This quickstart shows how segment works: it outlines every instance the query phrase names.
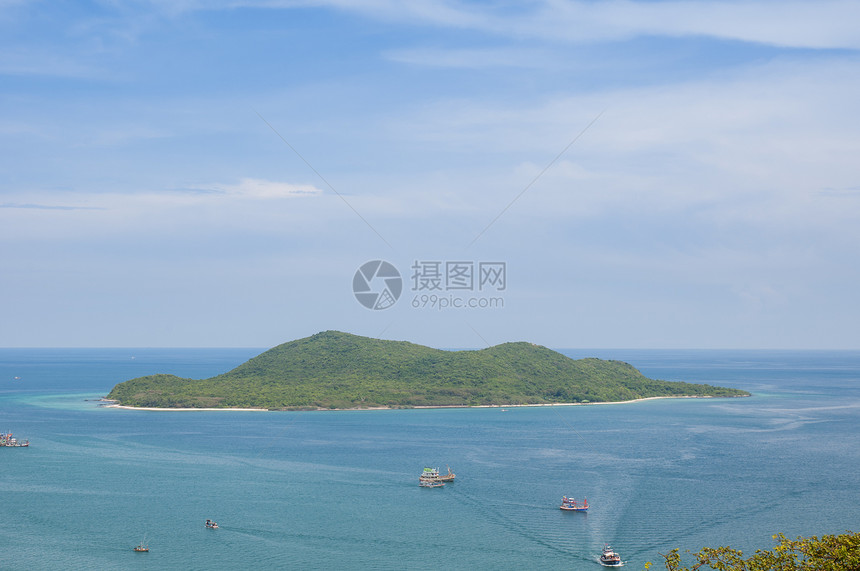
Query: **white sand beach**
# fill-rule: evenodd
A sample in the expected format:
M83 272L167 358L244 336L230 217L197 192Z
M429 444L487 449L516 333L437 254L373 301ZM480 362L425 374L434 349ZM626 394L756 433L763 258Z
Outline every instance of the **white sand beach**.
M405 408L424 409L463 408L500 408L543 407L570 406L581 406L626 404L659 399L732 398L734 397L690 396L659 396L657 397L649 397L624 401L561 403L511 404L473 405L422 406L404 407L388 407L384 406L374 407L360 407L337 409L322 408L312 409L301 409L301 411L313 412L318 411L342 411L401 410ZM117 408L131 410L160 411L244 411L267 412L271 409L263 408L189 408L145 407L136 407L117 404L104 404L103 408Z

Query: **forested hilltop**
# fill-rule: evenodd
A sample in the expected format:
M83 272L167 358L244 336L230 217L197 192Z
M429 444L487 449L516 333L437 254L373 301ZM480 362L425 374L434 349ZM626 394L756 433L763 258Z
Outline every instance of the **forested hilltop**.
M622 401L650 397L680 396L717 397L749 396L745 391L706 385L648 379L628 363L593 358L574 360L545 347L523 342L507 343L481 350L465 351L445 351L405 342L373 339L334 331L329 331L276 346L228 372L208 379L196 380L165 374L145 376L117 384L107 397L127 406L176 408L255 407L274 409L333 409L383 407L506 405Z

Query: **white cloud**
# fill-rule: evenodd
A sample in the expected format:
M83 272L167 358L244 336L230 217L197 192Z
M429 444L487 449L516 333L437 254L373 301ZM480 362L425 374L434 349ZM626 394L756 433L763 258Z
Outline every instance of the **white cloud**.
M401 49L384 52L383 56L392 61L414 65L451 68L476 68L499 67L530 68L549 68L554 58L549 52L544 53L533 50L527 50L512 48L464 49L443 49L423 48L421 49Z
M772 215L803 217L810 196L826 188L853 188L859 183L853 157L860 155L860 121L850 110L854 101L860 100L860 85L854 61L836 62L778 62L732 73L724 73L677 85L636 88L555 98L530 107L508 107L461 101L438 104L388 127L393 132L408 132L418 141L430 141L495 162L514 159L481 187L497 189L506 184L509 195L525 186L601 109L607 111L538 182L529 195L560 189L554 196L563 202L545 214L564 216L588 206L644 208L651 211L718 202L736 209L736 215L747 217L734 201L760 193L780 200L780 211ZM571 186L592 189L588 194L570 193Z
M501 4L451 0L370 0L359 2L352 0L227 0L216 2L151 0L150 4L157 11L172 17L192 11L244 8L280 9L334 8L382 21L473 30L508 37L567 42L616 41L645 36L703 36L788 47L844 49L860 49L860 38L856 24L860 19L860 3L850 0L794 1L752 0L702 0L650 1L612 0L597 2L577 0L543 0L527 3Z
M301 185L257 179L247 178L234 185L217 184L212 186L213 189L233 196L252 199L260 199L264 200L305 196L312 196L322 194L322 190L310 185Z
M860 19L860 3L847 0L803 1L737 0L638 2L629 0L589 1L547 0L511 7L450 0L416 0L409 2L386 0L359 2L348 0L291 1L287 0L227 1L222 7L238 7L289 8L315 6L327 6L383 20L475 30L512 37L570 42L613 41L643 36L704 36L789 47L860 49L860 38L856 24ZM192 2L184 7L190 10L200 5Z
M13 241L55 239L62 237L88 239L95 236L134 237L154 231L179 236L190 236L196 233L214 231L219 228L254 232L258 231L280 233L301 227L310 218L323 216L332 205L330 200L321 205L312 205L297 198L319 196L323 193L311 185L300 185L256 179L243 179L237 184L218 184L182 190L166 191L116 192L34 191L5 193L0 204L0 238ZM287 208L285 201L297 203Z
M626 0L603 2L570 2L562 0L547 0L537 14L510 30L523 32L533 36L542 33L564 41L593 41L620 40L642 36L691 36L696 35L774 45L810 48L860 48L860 36L854 23L860 20L860 4L842 0L815 2L734 1L730 0L711 1L637 2Z

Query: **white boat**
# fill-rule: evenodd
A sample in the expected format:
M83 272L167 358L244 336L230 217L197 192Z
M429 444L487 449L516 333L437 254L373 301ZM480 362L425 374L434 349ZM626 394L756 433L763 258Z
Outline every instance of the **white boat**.
M619 554L614 551L608 544L605 544L603 551L599 559L600 563L605 566L621 566L622 564L621 558Z
M440 476L438 468L425 467L422 473L419 477L419 486L431 488L441 487L445 485Z
M218 523L213 520L207 519L205 523L205 527L208 529L218 529Z

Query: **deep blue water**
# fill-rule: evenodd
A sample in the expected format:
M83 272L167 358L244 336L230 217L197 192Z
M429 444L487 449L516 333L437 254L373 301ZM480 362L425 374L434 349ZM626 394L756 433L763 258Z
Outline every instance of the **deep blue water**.
M0 354L0 428L32 441L30 449L0 449L0 569L427 569L602 569L595 561L604 542L611 542L632 570L660 560L659 552L727 544L748 551L772 546L771 534L816 535L860 529L860 352L562 350L571 357L594 356L627 360L651 377L741 387L755 393L747 399L672 399L623 404L568 407L320 412L149 412L99 408L94 400L122 380L159 371L200 378L229 370L260 351L251 349L1 349ZM458 481L441 489L421 489L415 484L424 464L455 470ZM560 512L560 496L587 497L591 508L587 514ZM141 554L130 549L145 538L152 551ZM204 529L206 518L218 520L221 530Z

